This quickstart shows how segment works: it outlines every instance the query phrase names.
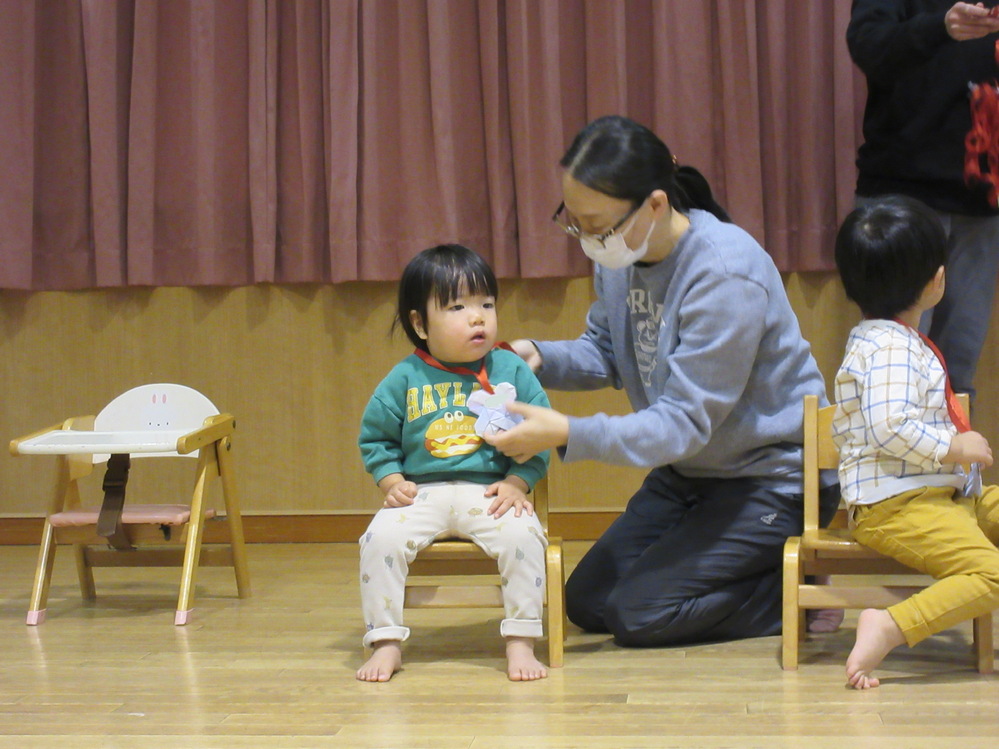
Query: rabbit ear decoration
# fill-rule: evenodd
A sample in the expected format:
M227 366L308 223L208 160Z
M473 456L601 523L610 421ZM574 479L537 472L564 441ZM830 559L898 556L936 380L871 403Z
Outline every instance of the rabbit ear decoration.
M516 389L512 384L504 382L495 385L492 395L481 389L474 392L468 398L467 404L472 413L479 415L474 426L476 434L480 436L497 434L511 428L524 419L522 416L509 413L506 405L516 400Z

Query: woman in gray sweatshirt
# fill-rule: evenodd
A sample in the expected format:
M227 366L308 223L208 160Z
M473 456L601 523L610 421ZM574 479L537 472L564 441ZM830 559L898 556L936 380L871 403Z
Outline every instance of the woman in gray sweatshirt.
M518 461L555 447L565 461L592 460L653 469L624 512L583 558L565 585L569 619L587 631L610 632L623 645L653 646L778 634L781 626L781 564L784 539L802 531L802 397L816 393L825 403L825 386L770 257L748 233L731 223L699 171L678 165L667 147L651 131L623 116L596 119L580 132L562 159L564 201L554 217L595 263L596 300L589 311L584 334L576 340L553 342L517 341L513 347L538 373L543 386L565 390L625 388L634 412L626 415L569 416L553 410L517 404L526 421L489 441ZM826 519L835 511L839 494L830 473L823 501Z

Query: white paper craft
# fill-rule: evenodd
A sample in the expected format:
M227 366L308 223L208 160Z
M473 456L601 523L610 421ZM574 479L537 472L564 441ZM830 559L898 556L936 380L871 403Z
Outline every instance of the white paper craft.
M976 462L971 464L966 480L963 492L963 496L968 497L980 497L982 493L982 469L981 464Z
M494 435L511 428L523 420L522 416L510 413L506 405L516 400L516 389L512 384L504 382L496 385L492 394L480 389L470 395L467 403L470 410L478 416L474 426L475 433L480 436Z

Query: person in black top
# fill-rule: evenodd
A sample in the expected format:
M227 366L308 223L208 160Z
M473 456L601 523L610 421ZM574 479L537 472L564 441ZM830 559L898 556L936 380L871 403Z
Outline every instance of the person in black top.
M945 227L949 245L946 294L940 304L924 316L920 326L942 350L955 391L974 394L973 377L987 332L999 261L999 206L989 203L987 186L964 180L965 138L972 126L969 93L973 85L995 85L998 74L999 7L944 0L854 0L846 37L851 57L867 77L868 93L863 125L864 141L858 152L857 205L886 194L903 194L920 200L935 210Z

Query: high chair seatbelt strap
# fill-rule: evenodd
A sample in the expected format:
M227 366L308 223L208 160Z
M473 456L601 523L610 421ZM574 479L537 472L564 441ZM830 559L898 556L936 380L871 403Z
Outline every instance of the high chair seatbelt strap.
M129 551L134 549L123 527L121 519L130 464L130 457L127 453L110 455L103 483L104 497L97 524L97 534L105 538L114 549L121 551Z

